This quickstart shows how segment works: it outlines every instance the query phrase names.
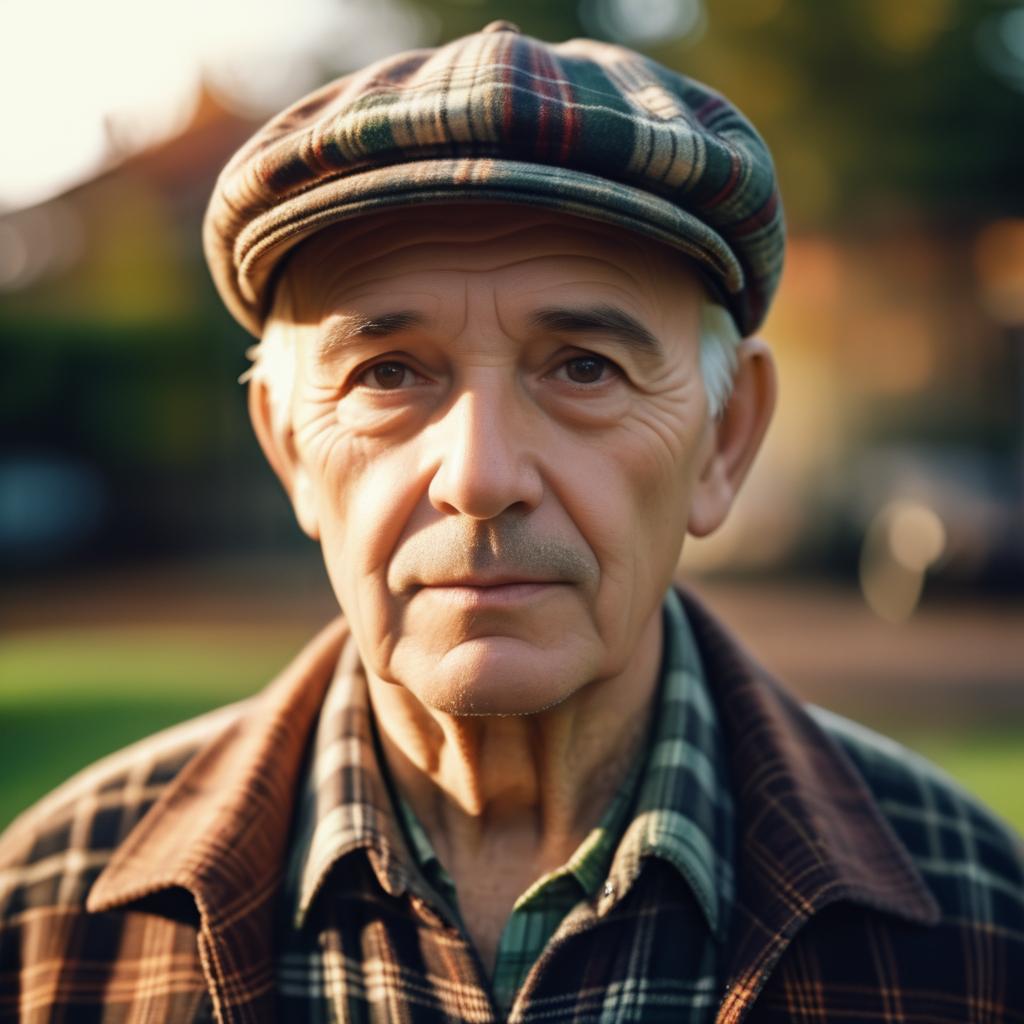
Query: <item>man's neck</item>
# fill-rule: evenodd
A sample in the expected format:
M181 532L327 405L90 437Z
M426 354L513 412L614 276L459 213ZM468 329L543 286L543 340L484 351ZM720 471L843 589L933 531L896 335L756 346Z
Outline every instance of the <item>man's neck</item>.
M640 752L648 727L659 671L663 640L660 608L651 618L629 664L621 672L583 686L561 704L536 715L507 717L455 717L422 705L407 689L370 678L368 687L387 765L398 789L423 824L440 859L455 882L462 915L486 965L490 965L499 934L517 896L542 875L564 864L598 821Z

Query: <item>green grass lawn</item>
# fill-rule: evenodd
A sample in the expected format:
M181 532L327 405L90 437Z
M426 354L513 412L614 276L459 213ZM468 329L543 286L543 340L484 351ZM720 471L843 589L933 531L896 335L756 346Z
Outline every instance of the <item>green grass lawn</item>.
M308 637L293 630L219 631L154 629L104 630L23 633L0 641L0 779L0 827L64 779L101 756L160 729L259 691L294 655Z
M132 629L24 633L0 641L0 800L0 826L75 771L103 755L166 726L258 691L298 650L308 636L293 629L211 630ZM894 728L894 736L936 762L1020 831L1024 832L1024 722L1017 728L1000 726L925 731Z

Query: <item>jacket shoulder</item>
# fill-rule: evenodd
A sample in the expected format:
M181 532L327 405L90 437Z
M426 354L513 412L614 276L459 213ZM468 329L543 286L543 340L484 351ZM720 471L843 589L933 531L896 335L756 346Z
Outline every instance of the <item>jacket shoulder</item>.
M21 814L0 836L0 923L39 906L82 905L94 879L98 876L115 850L197 751L240 716L248 702L241 701L164 730L97 761L75 775Z
M932 762L895 741L853 721L816 706L807 707L812 716L849 757L872 793L881 814L896 834L939 903L943 916L1008 928L1024 937L1024 840L982 802Z

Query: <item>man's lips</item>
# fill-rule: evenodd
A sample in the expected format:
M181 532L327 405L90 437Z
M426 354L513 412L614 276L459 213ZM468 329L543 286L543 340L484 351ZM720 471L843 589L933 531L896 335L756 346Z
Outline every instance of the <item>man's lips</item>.
M471 608L493 608L506 607L524 603L542 597L567 584L560 580L541 579L512 575L462 577L422 584L417 588L417 592L452 605Z
M454 577L422 582L419 586L425 588L439 588L462 587L485 588L534 584L544 584L553 585L565 581L544 577L512 573L497 573L493 574L475 574L466 576Z

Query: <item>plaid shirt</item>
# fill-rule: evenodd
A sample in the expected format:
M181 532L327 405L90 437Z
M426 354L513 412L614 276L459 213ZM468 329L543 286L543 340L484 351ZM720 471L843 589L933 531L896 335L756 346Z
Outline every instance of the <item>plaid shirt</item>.
M720 951L734 898L733 843L734 823L724 746L695 641L677 594L668 594L664 606L665 639L659 695L650 744L602 820L563 867L541 878L520 896L501 937L490 992L498 1015L519 1019L525 998L512 1005L535 963L567 915L592 916L606 890L632 889L648 857L659 857L693 891L691 900L680 903L676 925L680 937L687 936L679 961L675 1005L676 1019L711 1021L722 970ZM410 807L389 789L371 730L365 683L355 651L344 652L322 711L306 776L283 894L284 910L298 929L285 928L277 978L283 1019L331 1021L330 1006L352 1002L350 986L332 981L332 960L325 950L344 937L347 908L334 892L339 873L330 871L350 849L361 844L397 861L421 896L458 936L461 925L455 888ZM353 793L361 793L358 817L347 812ZM399 828L394 823L393 801L398 805Z
M928 763L873 734L799 703L753 661L692 595L682 595L723 725L737 825L735 893L716 1022L1023 1022L1024 1010L1024 846L1004 825ZM0 840L0 1015L24 1021L268 1021L278 1018L275 935L291 817L311 730L338 662L346 627L339 621L328 627L262 695L123 751L74 779L22 817ZM345 995L336 1016L353 1021L490 1021L496 1019L473 951L423 897L403 858L362 845L344 853L331 874L343 934L325 940L326 984ZM647 858L633 885L570 914L535 966L513 1012L517 1021L680 1021L680 966L686 954L694 892L659 858ZM365 792L348 792L339 817L369 814ZM395 826L382 819L369 824L378 831Z
M507 1016L516 994L562 920L583 899L595 900L603 884L635 798L642 762L641 758L630 770L628 778L616 793L600 821L563 865L539 878L518 897L501 934L491 978L492 999L500 1015ZM407 802L397 795L398 811L417 864L429 883L459 913L455 883L437 855L426 831Z

